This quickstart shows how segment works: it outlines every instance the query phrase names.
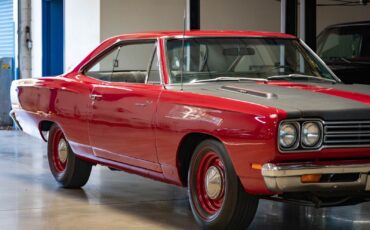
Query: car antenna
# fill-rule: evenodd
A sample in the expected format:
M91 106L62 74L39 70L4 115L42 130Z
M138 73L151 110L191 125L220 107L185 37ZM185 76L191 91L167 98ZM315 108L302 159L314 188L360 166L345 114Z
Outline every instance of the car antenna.
M183 91L183 80L184 64L185 56L184 52L185 34L186 26L187 12L186 7L187 9L186 5L184 11L183 24L183 28L182 39L181 56L181 66L180 75L181 91Z

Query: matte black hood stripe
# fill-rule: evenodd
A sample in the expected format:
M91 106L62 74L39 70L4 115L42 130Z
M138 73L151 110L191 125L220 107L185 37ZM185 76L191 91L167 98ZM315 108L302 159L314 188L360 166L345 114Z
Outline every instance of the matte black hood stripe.
M253 82L239 82L235 83L225 82L219 82L192 84L185 84L182 91L214 96L253 103L258 105L267 106L283 110L287 113L287 118L320 118L327 121L345 121L349 120L353 121L370 120L370 86L362 85L351 85L324 83L311 83L283 82L269 82L264 84ZM226 86L241 89L248 89L248 92L260 92L269 93L277 96L271 97L263 97L241 92L226 90L222 88ZM172 86L167 89L178 90L182 89L178 86ZM339 95L332 95L333 92L340 93Z
M272 85L287 87L292 88L306 90L313 92L321 93L339 97L352 100L363 103L369 105L370 105L370 95L342 90L337 89L329 87L316 86L312 85L301 84L283 83L285 82L281 83L272 83Z

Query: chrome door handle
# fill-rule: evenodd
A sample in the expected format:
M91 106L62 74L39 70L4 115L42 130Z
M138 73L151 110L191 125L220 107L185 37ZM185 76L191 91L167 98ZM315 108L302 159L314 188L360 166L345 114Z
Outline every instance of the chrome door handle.
M135 103L135 106L141 107L145 107L151 104L153 102L148 100L144 102L139 102Z
M95 101L96 100L100 99L101 97L102 99L102 95L94 94L90 94L90 98Z

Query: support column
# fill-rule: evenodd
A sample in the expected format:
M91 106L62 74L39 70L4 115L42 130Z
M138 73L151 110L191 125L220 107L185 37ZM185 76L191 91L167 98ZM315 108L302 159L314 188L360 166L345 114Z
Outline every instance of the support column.
M186 0L186 8L187 6L186 13L187 11L186 20L186 29L189 30L199 30L200 28L200 0Z
M19 78L31 78L32 64L31 66L32 61L32 57L31 53L32 47L31 32L32 34L31 27L31 1L27 0L18 0L18 56L19 74Z
M284 33L295 35L297 35L297 12L298 0L281 0L281 32Z
M316 49L316 19L317 21L316 6L317 0L301 0L300 3L300 36L302 40L304 40L311 49L315 51Z

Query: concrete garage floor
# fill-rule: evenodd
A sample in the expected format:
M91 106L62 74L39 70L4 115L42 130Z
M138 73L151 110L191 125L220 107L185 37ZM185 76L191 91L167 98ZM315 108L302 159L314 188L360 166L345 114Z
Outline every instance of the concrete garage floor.
M121 172L111 171L104 167L94 167L89 182L82 190L68 190L60 188L49 171L46 155L46 144L40 140L26 135L17 131L0 131L0 229L107 229L148 229L152 230L161 229L199 229L193 219L187 200L186 190L184 189ZM370 229L370 203L347 207L316 209L262 200L255 219L250 229L285 229Z

